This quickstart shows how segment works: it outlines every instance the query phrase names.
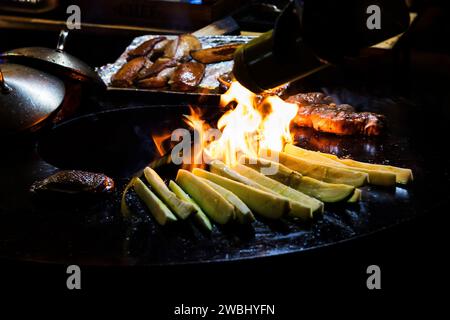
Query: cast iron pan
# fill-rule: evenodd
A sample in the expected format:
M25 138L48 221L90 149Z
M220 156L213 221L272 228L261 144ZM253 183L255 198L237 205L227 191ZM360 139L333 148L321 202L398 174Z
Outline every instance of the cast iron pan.
M3 143L3 149L9 152L1 159L0 204L0 256L16 259L37 261L102 265L161 265L247 259L305 251L331 245L378 231L432 211L439 199L446 199L448 186L441 176L449 169L434 165L440 153L428 153L429 141L422 133L418 139L418 126L423 123L411 113L411 106L404 102L389 99L377 104L377 111L386 114L391 128L385 136L374 139L359 137L338 137L301 129L297 132L298 144L311 149L334 153L360 160L410 167L415 173L415 182L408 186L389 189L368 186L363 188L363 200L357 204L326 205L325 214L308 224L290 221L271 222L259 220L250 227L215 227L211 235L204 234L188 222L166 227L158 226L133 193L128 200L135 214L132 221L124 221L119 212L120 194L129 177L158 156L152 138L152 133L163 133L184 126L181 115L188 113L188 107L137 107L86 115L59 125L41 137L37 149L32 142L28 148L12 143ZM79 199L62 197L38 198L31 196L27 189L36 180L56 172L59 168L81 169L104 172L115 178L119 186L115 195L97 198ZM159 169L164 178L172 178L176 171L169 167ZM215 120L219 115L217 109L207 109L205 117ZM433 201L430 201L430 190L433 190Z

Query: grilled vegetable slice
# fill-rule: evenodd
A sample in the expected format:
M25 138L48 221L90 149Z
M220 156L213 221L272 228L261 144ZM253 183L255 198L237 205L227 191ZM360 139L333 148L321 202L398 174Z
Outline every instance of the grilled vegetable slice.
M158 73L156 76L154 76L140 80L136 83L137 88L148 89L152 89L165 87L172 76L176 68L174 67L172 68L167 68Z
M279 162L289 168L299 172L303 175L308 176L323 181L331 183L345 184L357 187L361 186L367 183L368 179L368 174L366 173L349 170L342 168L338 168L331 166L310 161L293 156L283 152L279 152L278 155ZM265 152L262 154L270 154Z
M145 65L139 72L137 76L137 80L142 80L147 78L156 76L164 70L164 69L169 68L175 67L177 66L177 62L175 60L167 58L160 58L153 63L151 63L151 62Z
M165 204L138 178L134 178L133 185L135 191L139 197L146 205L156 220L160 225L165 225L166 223L176 221L177 219L175 216Z
M388 171L377 169L370 169L359 167L354 167L348 166L340 162L325 156L321 153L308 150L289 144L285 145L285 152L289 154L300 158L335 167L364 172L368 174L368 182L371 184L381 186L392 186L396 184L396 175L393 173Z
M297 183L292 183L291 187L310 196L327 203L333 203L345 200L352 196L357 188L349 185L341 184L329 183L305 176Z
M176 68L171 77L169 83L172 89L182 91L190 91L195 90L200 83L204 76L205 72L205 67L203 64L196 62L192 61L181 64Z
M292 201L290 214L291 216L305 219L312 218L314 213L318 212L322 213L324 206L322 202L317 200L287 186L275 180L269 178L251 168L239 164L232 168L240 174L277 193L282 196L286 197Z
M349 198L347 202L351 203L355 203L360 201L362 196L362 191L359 189L355 189L354 194Z
M236 217L238 221L242 224L255 221L255 218L253 214L246 204L240 199L235 194L219 185L209 180L201 178L202 180L208 184L214 189L219 192L222 196L235 206L236 210Z
M164 53L164 57L172 58L178 61L183 62L189 61L191 59L190 52L202 49L202 45L198 38L191 34L184 34L177 37L176 39L166 46Z
M151 186L155 192L175 214L180 218L184 220L185 219L195 212L195 208L191 203L184 201L180 199L172 192L169 189L164 182L154 170L149 167L144 169L144 174L148 182Z
M267 176L292 188L314 198L324 202L330 203L342 201L350 197L354 192L355 188L352 186L341 184L336 184L328 183L311 178L302 176L301 174L288 168L281 164L264 159L254 159L246 157L240 159L241 163L260 172L264 173L263 169L266 169L268 173L273 170L274 174L267 174ZM270 166L271 170L269 172L268 170Z
M166 39L167 38L163 36L160 36L156 37L146 41L140 45L136 48L128 52L128 60L131 60L137 57L143 56L147 56L153 49L158 43Z
M226 224L235 214L235 207L226 200L221 194L216 191L206 183L193 174L185 170L180 169L177 174L176 181L197 203L208 216L215 222L219 224Z
M374 164L357 161L350 159L341 159L336 156L332 154L320 153L323 156L329 158L346 165L353 168L359 168L371 170L380 170L390 172L395 174L396 178L396 182L400 184L407 184L413 181L413 174L411 169L398 167L387 165Z
M127 88L133 86L133 83L138 76L139 71L146 65L150 62L146 57L139 57L131 60L123 65L117 73L112 76L111 80L111 84L115 87Z
M198 176L209 180L227 189L236 195L254 212L264 217L271 219L278 219L290 211L290 203L286 198L253 187L215 174L201 169L196 168L192 172Z
M226 44L228 45L219 46L211 48L198 50L190 52L192 58L197 61L206 64L215 63L224 61L233 60L236 49L242 44Z
M169 187L177 196L177 197L184 201L189 202L193 205L196 210L195 214L194 215L195 220L205 229L209 231L213 230L212 229L212 225L210 221L206 215L203 211L193 199L186 193L185 193L183 189L172 180L171 179L169 183Z
M264 187L260 185L254 181L248 178L241 175L227 166L222 162L220 161L216 160L210 163L210 171L213 173L239 182L267 192L272 192L271 190Z

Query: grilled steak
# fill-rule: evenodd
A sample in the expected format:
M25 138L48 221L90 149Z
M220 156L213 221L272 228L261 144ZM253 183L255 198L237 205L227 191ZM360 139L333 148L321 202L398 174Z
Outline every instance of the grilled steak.
M372 136L376 136L381 134L385 125L385 116L369 112L356 112L352 106L344 104L340 105L333 103L331 98L321 93L308 93L306 94L299 94L288 98L285 102L296 103L299 107L299 111L297 115L294 119L294 123L299 126L313 128L318 131L332 133L339 135L354 135L358 134Z

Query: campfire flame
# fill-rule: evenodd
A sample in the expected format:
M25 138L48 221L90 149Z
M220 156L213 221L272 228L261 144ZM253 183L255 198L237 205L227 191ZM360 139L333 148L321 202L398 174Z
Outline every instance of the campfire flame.
M205 125L197 115L191 114L188 124L202 136L202 151L208 160L218 159L229 165L233 165L237 163L240 156L245 155L252 157L257 157L262 149L281 151L285 143L293 143L293 136L290 131L290 124L298 111L298 105L287 103L277 96L261 97L248 90L235 80L231 85L227 92L221 96L221 107L226 107L233 103L235 107L226 112L217 122L217 127L222 133L219 139L211 141L205 134Z

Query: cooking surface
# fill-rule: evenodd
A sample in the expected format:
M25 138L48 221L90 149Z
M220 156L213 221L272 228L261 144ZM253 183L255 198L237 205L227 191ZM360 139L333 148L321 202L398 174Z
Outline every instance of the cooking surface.
M0 256L18 259L54 262L77 262L91 264L172 264L250 258L296 252L324 246L370 233L432 211L437 204L445 200L448 189L448 167L436 165L442 153L434 147L438 142L416 112L413 105L402 99L373 99L367 96L362 104L363 109L387 114L390 129L386 136L375 139L326 135L307 130L298 130L299 145L315 150L330 152L360 160L397 165L411 168L416 176L411 186L386 189L369 186L363 188L363 200L358 204L326 205L325 214L309 225L287 221L272 223L261 221L254 223L253 228L239 229L228 226L214 229L210 236L203 234L190 224L183 224L167 227L158 226L135 198L131 196L131 207L138 212L131 223L123 221L119 212L119 196L126 179L117 179L119 186L117 194L109 198L79 200L71 198L36 199L27 192L28 188L36 179L45 177L58 170L54 166L105 171L115 177L127 176L142 168L155 154L151 133L174 129L182 126L180 114L187 113L187 107L151 107L117 110L83 117L62 125L42 137L39 151L29 142L27 148L15 142L5 143L3 149L11 150L1 159ZM161 173L167 178L175 171L168 169Z

